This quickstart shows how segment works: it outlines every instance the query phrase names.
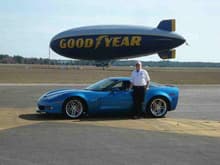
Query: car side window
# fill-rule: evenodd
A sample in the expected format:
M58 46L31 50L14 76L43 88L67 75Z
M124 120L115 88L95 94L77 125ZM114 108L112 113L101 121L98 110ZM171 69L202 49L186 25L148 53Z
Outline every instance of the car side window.
M113 86L111 87L114 88L119 88L117 89L122 90L123 84L123 83L124 82L120 81Z
M129 90L130 84L130 82L128 81L121 81L119 82L112 87L113 88L117 88L121 91L125 91Z

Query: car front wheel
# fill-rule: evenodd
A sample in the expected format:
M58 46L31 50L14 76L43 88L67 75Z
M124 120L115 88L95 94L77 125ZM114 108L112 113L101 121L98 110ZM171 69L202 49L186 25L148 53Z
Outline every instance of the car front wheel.
M69 118L76 119L82 116L85 109L85 107L82 100L77 98L72 98L68 100L64 103L63 110L65 115Z
M165 98L161 97L155 97L157 98L153 98L148 105L147 109L147 113L154 117L159 118L164 117L166 114L168 110L169 105L167 100Z

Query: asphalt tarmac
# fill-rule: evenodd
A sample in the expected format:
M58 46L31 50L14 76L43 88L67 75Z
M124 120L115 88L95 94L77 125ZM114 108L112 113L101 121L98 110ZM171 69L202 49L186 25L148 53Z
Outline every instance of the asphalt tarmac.
M109 164L123 164L127 165L142 164L159 165L164 164L189 165L193 164L205 165L209 164L218 165L220 161L219 155L220 151L220 85L201 85L197 86L193 85L187 85L179 86L180 90L180 94L179 103L176 111L168 112L166 119L154 119L146 118L138 120L132 120L128 117L110 118L106 117L98 118L87 118L80 120L66 120L60 116L51 116L39 115L35 113L36 101L41 94L51 89L73 87L72 85L65 86L59 85L36 85L16 86L12 84L10 85L0 85L0 165L5 165L14 164L18 165L45 164L68 164L85 165L90 164L94 165ZM73 86L76 88L81 88L81 86Z

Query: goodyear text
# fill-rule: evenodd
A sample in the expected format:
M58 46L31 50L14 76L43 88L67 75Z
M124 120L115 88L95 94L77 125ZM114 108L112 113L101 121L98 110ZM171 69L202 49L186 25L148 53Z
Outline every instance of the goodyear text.
M117 36L111 37L107 35L101 35L95 38L86 38L80 37L82 38L77 38L61 39L59 42L59 47L62 48L92 48L96 49L100 47L110 48L113 47L128 47L141 46L142 37L140 36Z

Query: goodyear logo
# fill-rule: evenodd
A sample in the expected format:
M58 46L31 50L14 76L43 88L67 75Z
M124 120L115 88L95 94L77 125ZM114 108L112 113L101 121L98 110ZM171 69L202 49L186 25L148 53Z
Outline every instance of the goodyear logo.
M96 49L100 47L100 45L102 45L107 48L114 47L130 47L139 46L141 45L142 37L140 36L119 36L111 37L107 35L100 35L94 39L92 38L77 38L61 39L59 43L60 48L64 48L62 49L69 48L92 48Z

